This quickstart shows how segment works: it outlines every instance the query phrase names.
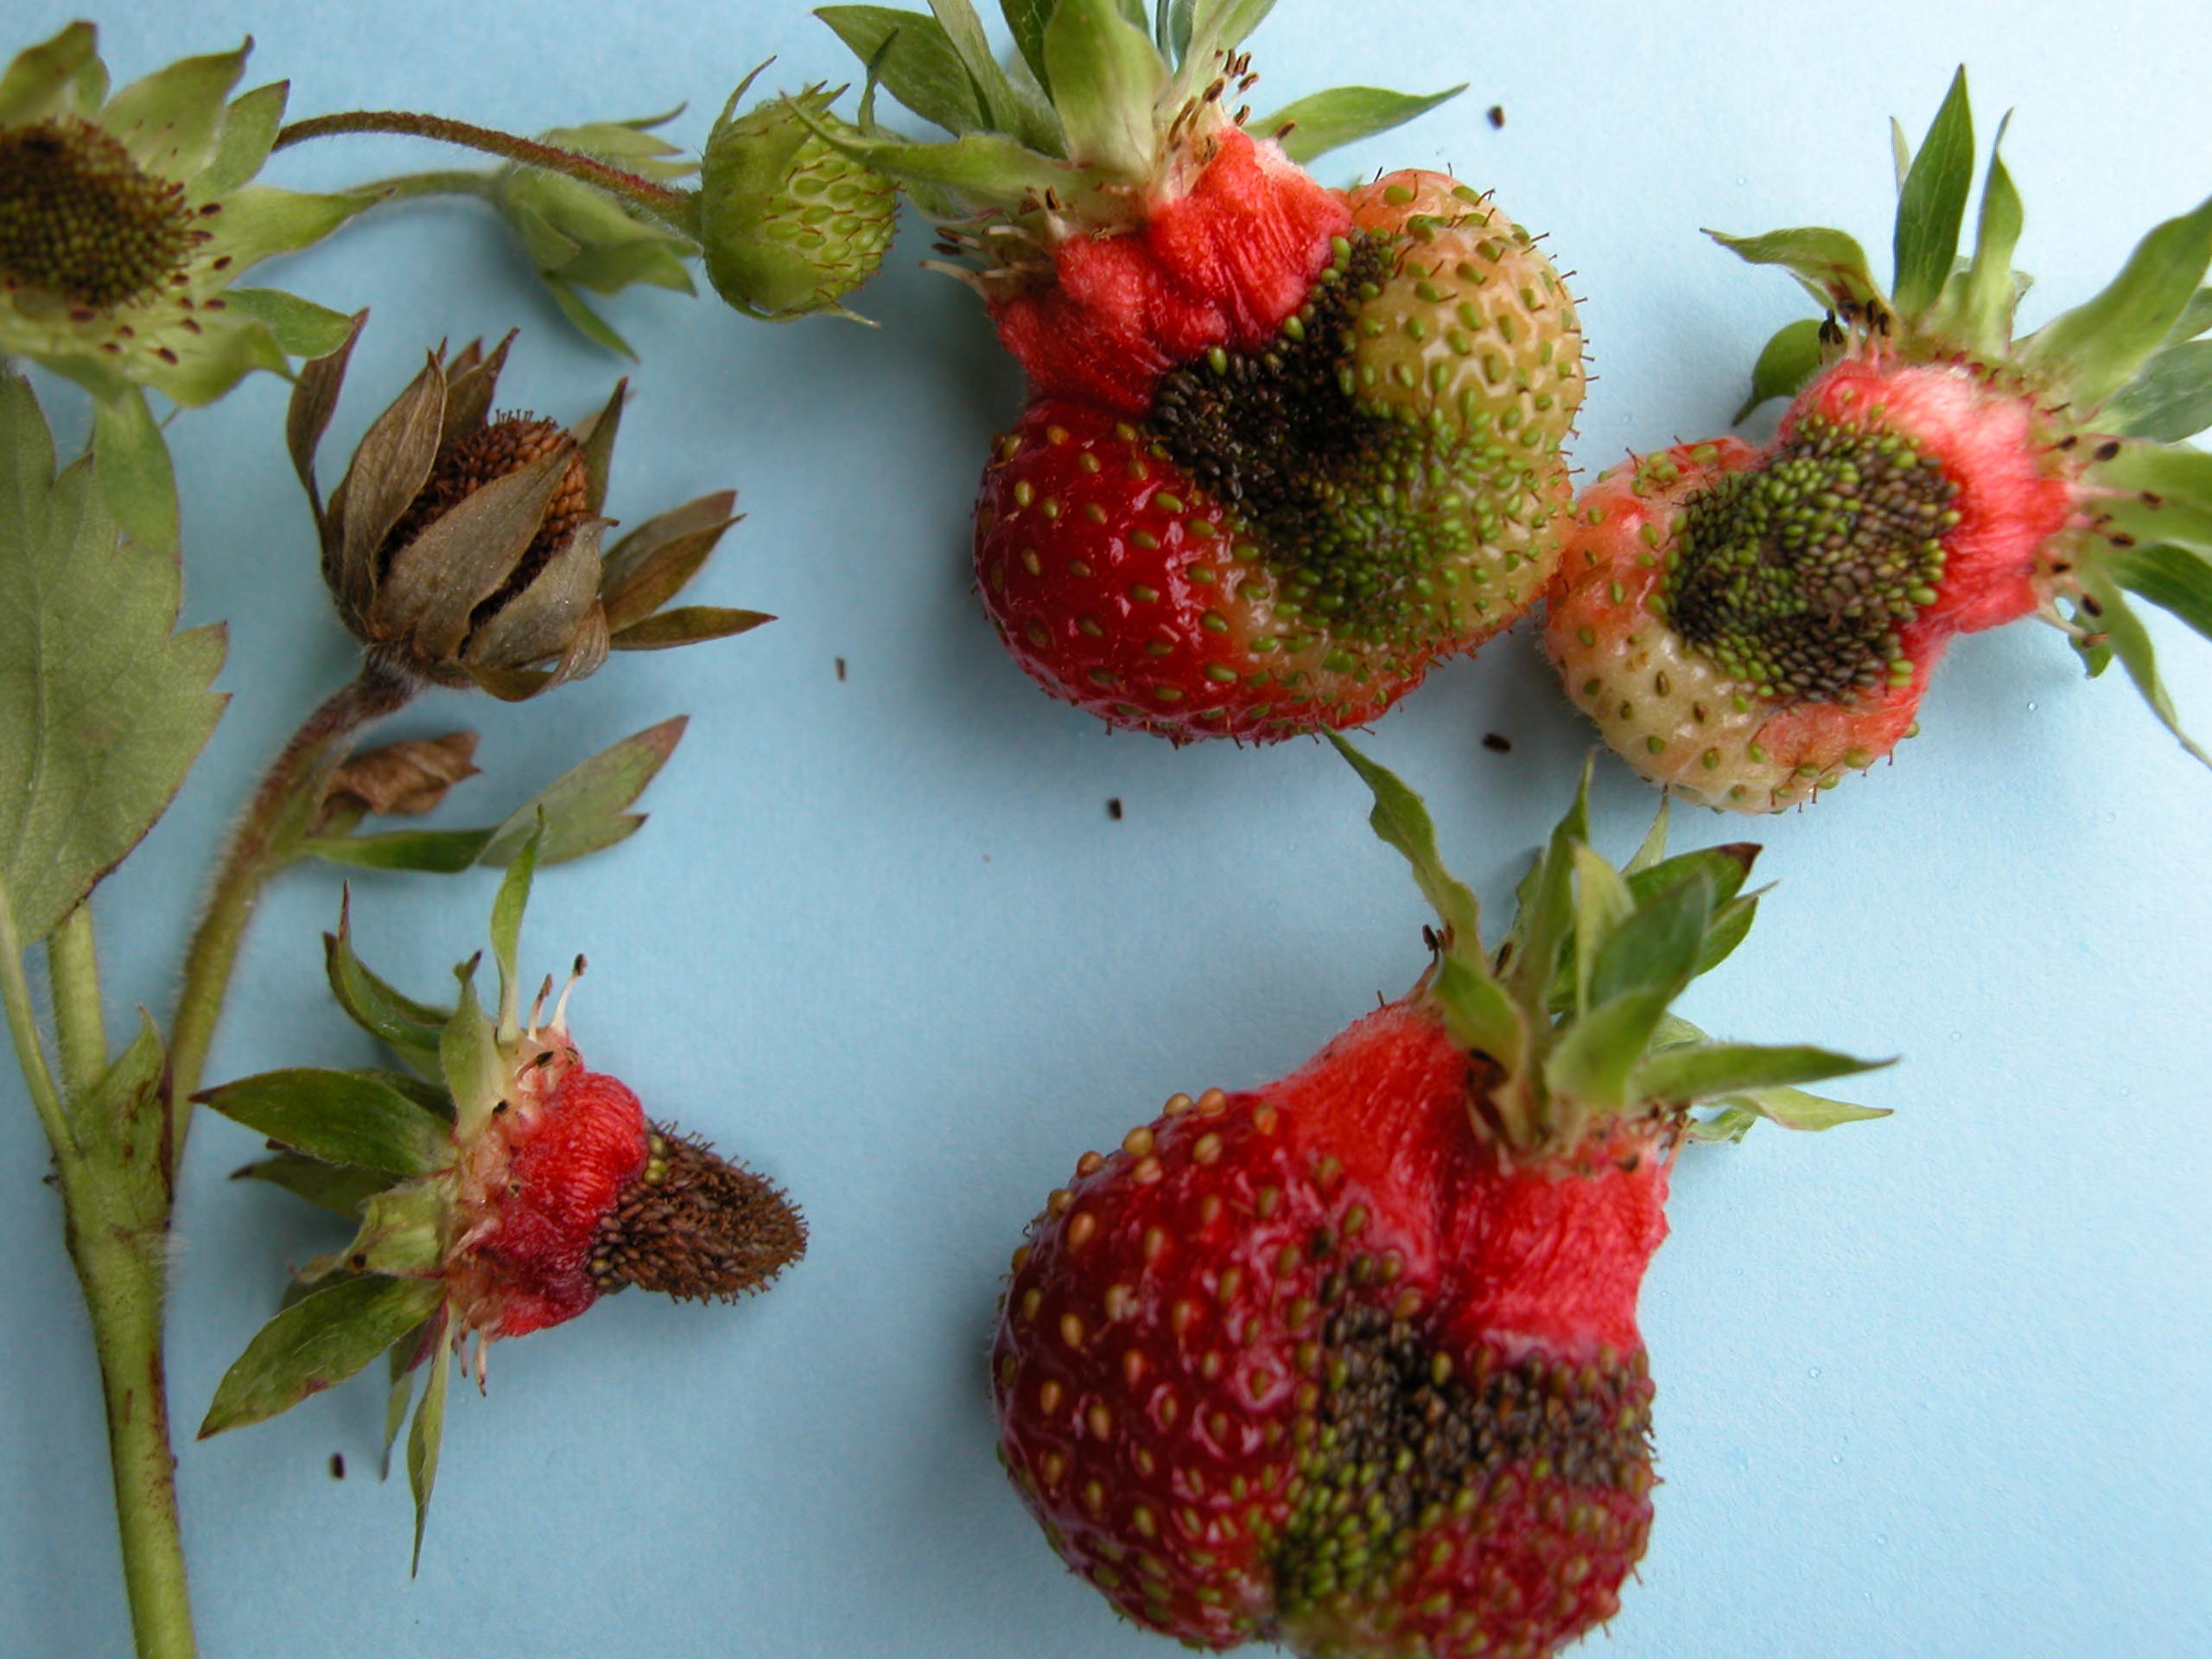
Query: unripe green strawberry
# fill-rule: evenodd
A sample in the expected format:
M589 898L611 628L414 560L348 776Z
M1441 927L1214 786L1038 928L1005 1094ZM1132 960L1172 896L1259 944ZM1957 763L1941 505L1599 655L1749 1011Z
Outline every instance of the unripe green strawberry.
M699 175L700 237L707 274L720 296L734 308L764 320L784 321L822 311L841 312L844 298L875 275L893 238L899 195L898 186L832 146L816 129L857 141L861 133L830 112L836 92L817 86L735 113L738 102L760 73L757 69L738 88L709 135Z

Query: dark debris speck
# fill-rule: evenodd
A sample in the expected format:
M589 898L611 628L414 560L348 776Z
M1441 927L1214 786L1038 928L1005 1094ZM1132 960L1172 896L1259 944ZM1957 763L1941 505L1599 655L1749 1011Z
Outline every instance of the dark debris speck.
M1512 746L1510 740L1500 734L1493 732L1485 734L1482 741L1484 747L1491 752L1503 754L1511 753Z

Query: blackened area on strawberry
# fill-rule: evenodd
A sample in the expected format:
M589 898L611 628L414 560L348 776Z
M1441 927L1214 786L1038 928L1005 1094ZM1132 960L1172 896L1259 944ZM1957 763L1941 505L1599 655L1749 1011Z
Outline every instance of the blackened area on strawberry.
M1614 1494L1639 1503L1649 1485L1649 1381L1641 1357L1608 1354L1583 1365L1532 1353L1513 1361L1482 1348L1463 1366L1440 1353L1415 1325L1386 1308L1359 1301L1338 1307L1324 1325L1324 1386L1316 1432L1300 1464L1307 1486L1277 1558L1278 1595L1285 1620L1324 1604L1388 1599L1396 1565L1442 1528L1469 1529L1523 1546L1534 1493L1509 1496L1512 1477L1567 1491L1572 1503Z
M1760 468L1727 474L1691 499L1677 526L1668 577L1657 600L1681 637L1764 696L1791 701L1848 702L1910 679L1914 670L1900 633L1935 599L1945 563L1942 535L1956 523L1956 486L1936 461L1896 434L1808 416Z
M1160 383L1149 423L1173 459L1194 480L1266 528L1294 531L1315 511L1331 484L1348 473L1364 476L1390 429L1363 413L1340 387L1340 375L1352 346L1349 334L1360 299L1391 274L1392 255L1383 240L1363 232L1350 240L1350 252L1325 269L1305 307L1263 351L1252 353L1221 350L1170 372Z

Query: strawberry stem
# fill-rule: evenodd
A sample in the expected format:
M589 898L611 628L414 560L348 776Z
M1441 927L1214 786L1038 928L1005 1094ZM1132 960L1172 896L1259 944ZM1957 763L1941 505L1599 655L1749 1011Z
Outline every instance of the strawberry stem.
M166 1166L150 1159L134 1175L126 1140L102 1133L93 1116L107 1064L92 922L86 906L77 906L48 942L56 1029L67 1095L58 1090L43 1052L10 902L0 887L0 992L26 1084L49 1141L64 1208L66 1242L86 1306L102 1375L121 1554L139 1659L194 1659L195 1650L168 1423L162 1339L163 1278L170 1194Z
M311 713L270 766L226 849L209 906L193 938L186 960L183 988L172 1027L168 1092L172 1172L180 1166L189 1127L193 1095L197 1091L235 962L254 907L269 880L293 861L320 806L331 774L344 761L360 728L403 707L415 693L412 683L372 656L357 677Z
M281 130L272 148L281 149L319 137L358 133L383 133L417 137L459 145L569 176L610 194L686 235L696 234L697 205L692 192L673 189L584 154L493 129L431 115L389 111L356 111L313 118L289 124Z

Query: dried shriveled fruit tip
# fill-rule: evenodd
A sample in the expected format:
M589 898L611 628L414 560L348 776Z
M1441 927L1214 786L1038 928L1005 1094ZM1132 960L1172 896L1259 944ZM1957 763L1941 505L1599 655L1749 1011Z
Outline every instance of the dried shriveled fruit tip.
M859 141L864 134L831 112L839 91L817 86L738 112L739 103L766 65L738 86L710 134L702 162L698 197L701 245L709 277L725 302L749 315L775 321L825 312L849 317L842 302L880 269L896 228L898 184L836 148L831 140Z
M649 1130L646 1164L599 1224L589 1268L606 1290L629 1285L683 1300L732 1300L766 1289L781 1271L803 1255L807 1238L803 1216L772 1182L717 1155L705 1141L662 1128Z
M710 495L652 518L603 550L604 508L626 382L618 384L605 407L572 429L531 415L492 413L512 334L487 353L474 341L448 359L442 348L365 435L344 479L325 504L315 478L315 449L335 406L361 317L343 345L302 372L288 424L294 461L317 518L325 581L347 626L385 666L413 680L480 688L516 701L596 671L612 651L658 649L742 632L770 619L755 611L671 605L733 523L734 493Z
M1895 132L1898 188L1891 283L1878 283L1858 241L1841 230L1811 226L1744 237L1710 233L1746 261L1787 270L1827 311L1784 326L1762 350L1739 419L1771 397L1794 398L1772 467L1788 465L1802 435L1840 430L1863 442L1897 439L1953 488L1941 508L1941 560L1926 557L1927 524L1916 518L1878 538L1895 569L1866 609L1922 628L1932 641L2034 613L2066 631L2094 675L2118 659L2160 720L2182 736L2134 601L2149 601L2212 639L2212 459L2183 442L2212 425L2212 197L2145 233L2104 289L2023 335L2015 315L2028 280L2012 264L2025 222L2022 201L1999 153L2008 115L1990 146L1969 254L1961 246L1974 184L1976 145L1965 70L1960 69L1917 151ZM1821 575L1768 536L1759 558L1817 584ZM1878 644L1841 666L1880 671ZM1746 521L1729 539L1763 527Z
M347 1014L398 1055L409 1071L283 1071L238 1080L203 1096L209 1106L270 1138L276 1155L240 1172L284 1187L355 1223L352 1243L298 1270L295 1294L226 1374L201 1431L206 1435L273 1416L390 1353L395 1392L388 1426L397 1434L421 1369L429 1370L410 1461L420 1516L428 1501L448 1371L460 1344L473 1337L480 1383L489 1344L563 1325L626 1284L683 1299L732 1298L763 1289L804 1252L805 1228L798 1211L770 1181L650 1121L627 1085L587 1065L567 1027L567 1005L583 960L556 1001L550 977L525 1011L518 971L518 937L533 871L550 832L544 814L516 851L493 906L491 933L500 995L488 1012L478 1001L475 957L458 968L458 1003L444 1007L410 999L371 971L354 953L345 916L327 942L330 985Z

